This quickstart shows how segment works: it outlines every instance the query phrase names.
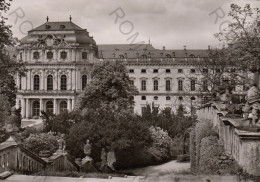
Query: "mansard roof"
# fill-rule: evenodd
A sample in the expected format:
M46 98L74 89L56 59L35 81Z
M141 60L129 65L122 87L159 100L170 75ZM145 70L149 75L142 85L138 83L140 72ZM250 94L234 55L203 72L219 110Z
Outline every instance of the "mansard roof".
M77 25L72 22L68 21L65 22L47 22L41 25L36 28L29 31L29 32L36 31L47 31L45 30L52 31L69 30L85 30L83 29Z
M145 56L153 58L180 57L184 58L185 57L197 58L198 57L207 57L208 53L208 49L180 50L165 50L155 49L152 45L146 44L106 44L108 45L102 44L104 45L98 45L99 49L99 56L103 58L120 58L121 55L125 57L126 58L135 58Z

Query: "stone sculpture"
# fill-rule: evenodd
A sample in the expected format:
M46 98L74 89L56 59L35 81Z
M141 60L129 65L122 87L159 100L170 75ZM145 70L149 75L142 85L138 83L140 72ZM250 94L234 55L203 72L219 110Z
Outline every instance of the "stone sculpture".
M59 150L60 150L64 151L66 147L66 141L64 139L65 135L63 134L61 134L61 138L58 140Z
M17 125L19 125L20 122L21 124L21 119L16 113L16 109L17 108L13 107L11 109L11 114L8 118L7 116L7 120L5 122L5 128L7 132L12 133L10 132L15 132L19 131L19 127L21 127Z
M259 123L260 117L260 92L256 85L254 84L248 91L247 96L247 100L248 104L250 107L252 109L250 115L249 113L249 117L251 120L252 121L250 125L260 125L260 121Z

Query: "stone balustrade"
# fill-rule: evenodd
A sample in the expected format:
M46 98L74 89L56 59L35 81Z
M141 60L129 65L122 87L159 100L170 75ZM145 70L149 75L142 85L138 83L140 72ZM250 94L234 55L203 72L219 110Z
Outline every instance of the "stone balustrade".
M197 112L198 120L207 121L212 122L217 131L218 131L219 137L223 142L224 144L225 153L232 156L237 162L239 166L243 169L243 171L251 175L260 176L260 128L256 126L249 127L250 121L245 119L241 117L235 117L235 115L229 115L227 111L224 108L223 104L217 102L210 104L206 105L198 109Z

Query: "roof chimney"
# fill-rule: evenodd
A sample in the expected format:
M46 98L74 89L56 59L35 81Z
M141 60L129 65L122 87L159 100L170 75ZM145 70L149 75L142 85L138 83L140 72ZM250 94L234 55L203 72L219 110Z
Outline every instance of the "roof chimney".
M47 15L46 21L47 19L47 23L49 21L49 17Z
M71 14L69 20L70 18L70 23L72 20Z
M212 49L211 48L209 44L208 46L208 50Z
M163 46L163 50L165 50L165 46Z
M186 45L184 45L184 49L186 52Z

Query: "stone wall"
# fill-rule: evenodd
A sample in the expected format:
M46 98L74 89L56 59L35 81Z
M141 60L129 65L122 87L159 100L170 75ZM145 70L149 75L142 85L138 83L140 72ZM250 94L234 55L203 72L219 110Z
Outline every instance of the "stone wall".
M249 120L245 120L242 118L231 116L226 116L227 112L220 109L219 110L219 106L214 103L198 109L197 115L199 120L212 122L218 132L219 138L223 143L225 154L233 157L238 164L243 170L245 172L252 175L260 176L260 132L253 128L245 130L244 128L249 126Z

